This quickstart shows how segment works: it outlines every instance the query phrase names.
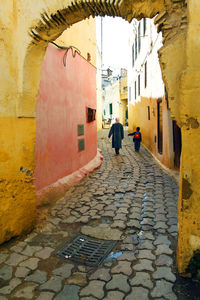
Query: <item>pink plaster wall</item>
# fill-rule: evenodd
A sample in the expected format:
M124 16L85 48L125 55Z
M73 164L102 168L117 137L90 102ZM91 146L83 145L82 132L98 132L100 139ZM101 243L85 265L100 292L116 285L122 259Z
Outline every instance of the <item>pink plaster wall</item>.
M36 112L36 148L35 153L36 159L35 178L35 185L37 191L55 182L59 179L72 173L85 165L95 157L97 153L97 136L96 121L89 123L86 122L86 106L96 109L96 69L82 57L77 52L74 58L71 49L67 51L66 68L63 63L63 57L66 51L57 48L49 44L42 66L42 74ZM84 133L85 145L85 150L78 152L78 143L77 124L84 124Z

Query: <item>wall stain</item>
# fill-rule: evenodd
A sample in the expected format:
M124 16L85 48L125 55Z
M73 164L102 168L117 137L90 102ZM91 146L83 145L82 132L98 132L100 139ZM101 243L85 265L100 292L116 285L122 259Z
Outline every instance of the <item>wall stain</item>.
M198 120L192 117L191 117L189 118L188 118L185 124L188 128L190 125L192 129L196 129L199 128L199 122L197 121Z
M200 281L200 271L199 273L200 269L200 250L196 250L194 253L193 257L192 257L186 270L186 272L187 272L191 273L192 277L193 278Z
M183 178L182 181L182 195L183 199L189 199L191 196L193 192L192 188L191 190L191 185L187 180Z

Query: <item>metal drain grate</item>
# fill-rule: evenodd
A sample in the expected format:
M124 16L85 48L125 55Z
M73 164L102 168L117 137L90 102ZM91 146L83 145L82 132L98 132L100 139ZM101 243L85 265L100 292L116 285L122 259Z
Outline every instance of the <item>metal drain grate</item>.
M99 266L110 252L115 245L116 245L117 241L107 241L89 237L81 234L78 234L72 241L64 245L65 246L61 248L61 250L55 255L62 258L66 258L75 262L89 266L95 267Z

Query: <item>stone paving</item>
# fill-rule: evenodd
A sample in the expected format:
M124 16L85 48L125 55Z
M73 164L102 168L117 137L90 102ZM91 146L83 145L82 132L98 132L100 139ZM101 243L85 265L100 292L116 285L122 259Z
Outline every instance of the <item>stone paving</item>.
M178 188L176 182L160 169L152 160L149 154L142 148L139 153L133 151L132 139L127 137L127 133L119 156L115 156L110 142L107 137L108 131L104 129L99 135L99 146L104 157L104 162L101 168L96 171L78 185L70 189L63 198L59 200L49 212L48 217L39 227L26 237L13 240L1 246L0 250L0 300L12 299L63 300L93 300L97 299L116 300L145 300L150 299L167 300L196 300L200 299L200 295L191 288L193 283L188 279L182 279L178 276L176 268L175 257L177 234L177 210ZM79 232L94 237L119 241L113 251L99 268L92 268L56 257L55 254L62 246Z

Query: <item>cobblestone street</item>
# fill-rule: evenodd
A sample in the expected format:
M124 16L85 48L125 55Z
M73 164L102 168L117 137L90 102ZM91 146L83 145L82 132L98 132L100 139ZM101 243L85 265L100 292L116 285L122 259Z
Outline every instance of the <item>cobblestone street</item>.
M62 199L60 199L50 211L46 220L26 237L13 240L1 246L0 257L0 300L12 299L63 300L93 300L97 299L116 300L145 300L149 299L170 300L199 300L198 292L195 284L188 279L178 277L176 266L177 216L178 184L158 167L144 148L138 153L133 151L132 137L128 137L125 131L125 139L119 156L114 155L114 151L111 147L111 141L107 138L108 130L104 130L99 133L99 147L102 151L104 161L102 166L77 186L71 188ZM54 256L61 247L79 232L99 239L118 240L112 254L108 256L103 265L96 269Z

